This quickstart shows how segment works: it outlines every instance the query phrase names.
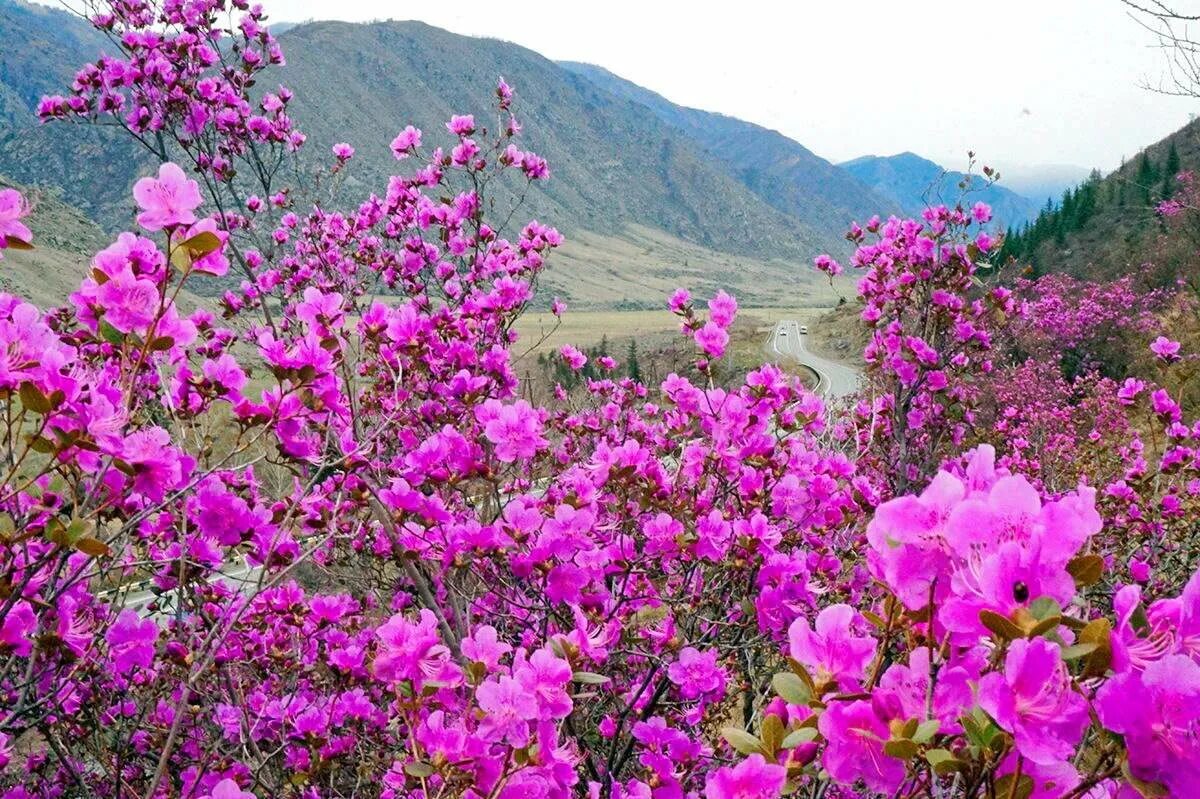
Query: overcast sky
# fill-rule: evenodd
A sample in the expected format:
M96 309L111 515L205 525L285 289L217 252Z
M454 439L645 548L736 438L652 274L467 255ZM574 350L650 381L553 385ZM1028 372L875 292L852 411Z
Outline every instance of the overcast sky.
M1127 156L1185 124L1200 102L1151 94L1138 84L1162 75L1163 62L1148 33L1130 19L1119 0L1004 0L997 2L862 0L741 0L731 3L695 2L532 0L402 3L386 0L266 0L273 20L413 18L463 34L492 36L521 44L553 59L593 62L682 104L725 113L780 130L830 160L911 150L960 169L970 148L991 164L1067 164L1111 169Z

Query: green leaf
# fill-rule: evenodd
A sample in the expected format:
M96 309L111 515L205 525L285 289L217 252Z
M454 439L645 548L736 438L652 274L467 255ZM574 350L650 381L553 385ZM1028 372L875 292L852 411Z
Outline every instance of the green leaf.
M780 749L785 736L785 729L782 720L777 716L773 714L767 714L763 720L761 732L761 739L772 757Z
M999 777L995 782L995 795L1007 799L1028 799L1032 794L1035 786L1032 777L1023 773L1017 781L1015 772Z
M810 727L803 727L789 733L783 740L780 749L791 749L803 743L807 743L816 739L818 732L816 728Z
M96 538L89 536L84 536L75 541L74 547L78 550L92 557L99 557L111 555L111 549L102 541Z
M932 719L919 724L916 731L911 738L916 742L923 744L928 742L937 734L940 729L940 723L937 719Z
M99 323L99 333L102 339L107 342L114 345L119 345L124 341L125 335L119 331L108 322L101 320Z
M889 756L903 760L908 760L916 756L919 752L919 746L911 740L907 739L895 739L885 742L884 747L884 752Z
M179 243L178 247L187 249L195 257L200 257L219 250L222 246L220 238L216 234L207 231L203 231Z
M1041 596L1034 600L1029 606L1029 610L1035 619L1041 620L1062 615L1062 609L1058 602L1052 598L1047 596Z
M987 609L980 611L979 616L981 623L1001 641L1015 640L1024 638L1024 631L1007 618L993 611Z
M427 778L435 773L431 764L421 761L410 762L404 765L404 771L411 776L421 778Z
M1067 570L1079 588L1093 585L1101 579L1104 569L1104 561L1099 555L1091 554L1077 556L1068 562Z
M585 671L577 671L572 674L572 680L578 683L594 685L600 685L610 682L610 678L603 675Z
M791 705L806 706L812 699L812 691L802 678L791 672L781 672L774 675L772 679L772 684L777 694Z
M169 336L159 336L150 341L147 348L151 351L165 351L170 349L175 345L175 340Z
M1062 659L1068 661L1081 658L1091 654L1099 648L1099 645L1095 643L1081 643L1063 648L1061 654Z
M925 757L932 767L935 773L939 775L946 775L965 768L967 764L954 756L949 750L941 748L926 750Z
M724 727L721 731L722 737L739 753L747 755L759 753L769 757L771 754L760 739L742 729L734 727Z
M23 406L29 410L42 415L49 414L53 410L50 398L43 393L37 386L30 382L26 381L20 384L18 392Z

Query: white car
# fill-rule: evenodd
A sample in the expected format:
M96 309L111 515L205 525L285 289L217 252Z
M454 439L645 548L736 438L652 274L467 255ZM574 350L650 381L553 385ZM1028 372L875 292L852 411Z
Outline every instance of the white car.
M801 325L799 328L799 332L802 334L808 334L808 327L805 325Z

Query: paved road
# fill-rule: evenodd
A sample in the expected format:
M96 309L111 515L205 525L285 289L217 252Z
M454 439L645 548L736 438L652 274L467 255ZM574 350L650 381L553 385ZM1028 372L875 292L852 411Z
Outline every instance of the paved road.
M837 399L853 393L857 390L859 375L858 371L845 365L824 359L814 354L805 347L807 335L800 332L800 325L798 321L789 319L778 322L770 333L766 346L769 353L777 356L790 357L813 371L818 377L817 392L826 398Z

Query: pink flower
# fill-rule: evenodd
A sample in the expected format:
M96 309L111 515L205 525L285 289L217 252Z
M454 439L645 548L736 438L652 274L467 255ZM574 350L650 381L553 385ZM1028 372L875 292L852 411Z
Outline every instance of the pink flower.
M874 656L876 645L872 637L854 635L852 628L857 612L847 604L835 604L823 609L816 618L815 629L810 626L807 618L801 617L794 621L788 631L790 656L810 670L817 681L835 681L841 685L851 687L863 677Z
M496 629L488 625L483 625L475 629L471 636L464 638L461 644L461 650L463 655L475 662L482 663L487 670L494 670L498 665L501 657L513 650L510 645L499 640Z
M755 753L733 767L721 767L707 778L704 791L706 799L775 799L781 795L786 780L787 772L785 768L773 763L768 763L762 755Z
M418 129L411 125L407 125L391 142L391 149L396 159L401 160L406 158L415 150L421 146L422 132Z
M0 622L0 651L7 650L21 657L28 657L32 651L32 637L37 627L37 621L31 604L25 600L18 600L9 610L5 616Z
M990 221L992 217L992 207L981 201L975 203L971 212L974 219L977 223L984 224Z
M14 240L28 244L32 241L32 234L29 228L19 220L29 214L29 208L21 194L14 189L0 189L0 249L4 249L8 244L8 240Z
M843 272L843 266L827 254L818 255L814 260L814 265L816 269L827 274L831 277L839 275Z
M428 679L434 679L445 669L450 657L449 649L441 642L436 617L429 609L422 609L418 621L414 622L402 615L394 615L376 631L379 647L374 663L374 675L385 682L397 682L407 680L419 685Z
M248 791L243 791L237 783L232 779L225 778L218 782L213 788L211 793L200 799L256 799L255 795Z
M248 378L235 358L227 352L214 359L206 359L201 366L201 371L204 377L215 386L220 388L224 394L239 395Z
M1074 691L1058 646L1043 638L1019 639L1011 643L1005 661L1003 674L991 672L980 681L978 694L980 706L993 717L1001 728L1013 734L1018 752L1033 762L1049 765L1070 758L1088 720L1088 703L1082 696Z
M736 299L723 290L718 292L714 298L709 301L710 319L723 328L728 328L734 320L738 307Z
M1162 360L1169 363L1179 360L1179 354L1181 346L1179 342L1171 340L1163 336L1159 336L1151 343L1150 348L1152 352Z
M1175 654L1149 664L1143 672L1129 671L1115 676L1100 688L1096 696L1097 713L1105 727L1123 736L1129 755L1130 772L1137 778L1166 785L1172 796L1200 796L1200 666L1187 656Z
M348 142L335 143L332 147L332 152L337 159L342 162L348 161L354 156L355 150Z
M195 209L201 205L202 199L197 182L187 178L179 166L168 161L160 167L157 179L147 177L136 181L133 190L134 197L142 212L137 215L138 224L148 230L155 231L180 225L189 225L196 222Z
M560 350L560 354L570 367L574 370L580 370L587 362L587 358L583 353L573 346L569 345L564 345Z
M502 676L495 680L489 680L480 685L476 692L479 707L486 713L480 727L480 733L485 739L493 741L505 741L518 748L525 747L530 742L530 723L539 717L538 704L534 696L520 681L508 676Z
M519 655L513 669L513 674L516 679L537 701L542 719L561 719L570 715L573 705L567 690L572 678L572 670L569 664L546 648L534 652L527 661L521 662L523 655Z
M836 782L847 786L861 780L874 792L891 795L899 786L906 774L905 764L901 760L885 755L882 745L892 736L888 724L876 715L871 702L859 700L852 702L835 701L820 715L817 728L828 741L822 756L822 764Z
M475 130L475 124L473 115L454 115L446 126L449 131L458 136L462 137L471 135Z
M161 300L157 284L150 280L136 277L127 267L100 286L97 292L97 301L104 311L104 320L119 332L144 334L158 315Z
M104 636L109 645L114 668L119 674L126 675L138 667L147 668L153 663L155 644L159 630L153 620L140 618L137 613L131 610L123 610Z
M670 309L676 313L682 313L690 301L690 294L686 289L677 288L670 297L668 303Z
M519 400L508 406L495 399L490 399L476 409L475 415L478 421L484 425L484 435L495 447L496 456L500 461L509 462L532 457L549 443L542 437L542 423L537 411L525 400Z
M717 665L718 651L713 649L702 652L691 646L681 649L678 658L668 668L668 678L679 687L680 696L687 700L693 700L703 697L707 699L718 699L724 695L727 678L726 672Z
M711 320L695 333L695 340L697 344L710 358L717 359L722 357L729 342L729 336L725 329Z

